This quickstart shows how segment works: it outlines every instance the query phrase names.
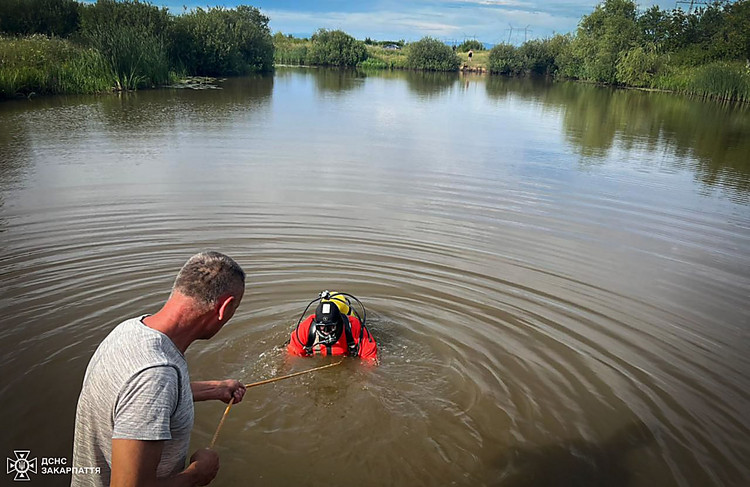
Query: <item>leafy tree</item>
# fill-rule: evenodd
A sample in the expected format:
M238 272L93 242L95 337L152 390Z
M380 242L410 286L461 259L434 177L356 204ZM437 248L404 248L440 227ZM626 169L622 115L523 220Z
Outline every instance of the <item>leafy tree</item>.
M660 67L660 59L653 45L645 48L638 46L622 54L617 64L617 82L627 85L638 87L648 87L652 86L652 82Z
M734 59L738 59L750 61L750 0L741 0L726 6L726 26L724 34L727 45L727 57Z
M364 43L360 41L340 30L335 30L329 31L325 29L319 29L311 38L312 43L308 55L308 62L315 65L336 66L355 66L360 62L365 60L368 56L366 47Z
M460 65L460 60L450 47L437 39L429 37L425 37L418 41L407 45L407 66L412 69L419 69L431 71L457 71Z
M620 54L634 47L638 39L638 29L636 23L636 4L631 0L605 0L602 4L598 5L592 13L583 17L579 25L576 37L571 46L573 53L581 62L579 77L610 83L616 82L616 65Z
M664 48L664 44L669 37L669 29L670 13L661 9L657 6L653 6L647 10L638 18L637 25L641 38L641 42L651 44L660 50Z

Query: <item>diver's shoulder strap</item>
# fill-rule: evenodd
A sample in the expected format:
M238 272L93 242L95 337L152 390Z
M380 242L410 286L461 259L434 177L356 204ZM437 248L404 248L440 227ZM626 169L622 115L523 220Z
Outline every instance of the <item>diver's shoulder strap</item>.
M348 355L353 357L357 357L359 353L359 344L355 340L353 336L352 328L351 323L348 317L344 315L345 327L345 332L347 344Z

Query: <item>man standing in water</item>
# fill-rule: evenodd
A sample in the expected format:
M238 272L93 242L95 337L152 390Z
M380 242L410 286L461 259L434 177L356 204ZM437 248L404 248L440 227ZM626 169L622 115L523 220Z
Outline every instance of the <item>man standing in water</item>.
M101 474L73 473L72 486L205 486L215 478L219 467L218 454L212 450L204 449L195 452L186 469L185 465L194 416L193 401L214 400L241 402L245 387L237 380L190 382L184 353L193 341L212 338L233 316L244 294L245 273L234 260L217 252L204 252L191 257L179 272L168 300L156 314L129 319L116 327L99 346L88 365L77 407L73 461L73 467L99 467Z

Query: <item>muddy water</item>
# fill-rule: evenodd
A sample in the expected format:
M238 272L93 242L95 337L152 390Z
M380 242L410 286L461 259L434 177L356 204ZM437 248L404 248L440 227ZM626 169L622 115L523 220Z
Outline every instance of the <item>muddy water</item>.
M0 262L2 454L14 459L13 450L27 449L33 457L71 457L75 406L85 367L98 342L122 319L158 310L183 260L207 247L231 254L249 272L248 291L235 319L211 341L196 343L187 353L193 379L237 378L250 382L326 363L325 359L288 359L282 347L307 302L323 289L349 291L366 303L370 327L380 346L382 365L370 369L350 360L335 368L254 389L231 411L218 442L222 466L214 485L542 485L673 486L746 485L750 480L750 339L750 110L697 100L571 84L402 73L383 75L284 69L271 77L228 80L219 91L153 91L121 96L49 98L0 104ZM207 445L224 408L220 403L199 403L191 447ZM66 476L32 473L35 484L66 485Z

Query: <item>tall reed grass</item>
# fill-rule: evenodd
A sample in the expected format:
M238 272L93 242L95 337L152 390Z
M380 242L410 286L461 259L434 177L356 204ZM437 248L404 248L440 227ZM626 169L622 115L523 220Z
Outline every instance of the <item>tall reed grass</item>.
M704 65L694 66L668 67L653 80L653 87L701 97L732 101L750 102L750 67L741 62L716 62Z
M21 95L69 93L81 94L102 92L112 89L112 78L108 65L100 53L93 49L78 46L69 41L57 38L50 38L39 34L24 38L0 37L0 99Z
M90 30L87 36L88 42L99 51L107 63L112 81L117 90L130 90L164 84L170 81L170 65L166 45L163 38L134 26L122 25L118 26L98 26Z

